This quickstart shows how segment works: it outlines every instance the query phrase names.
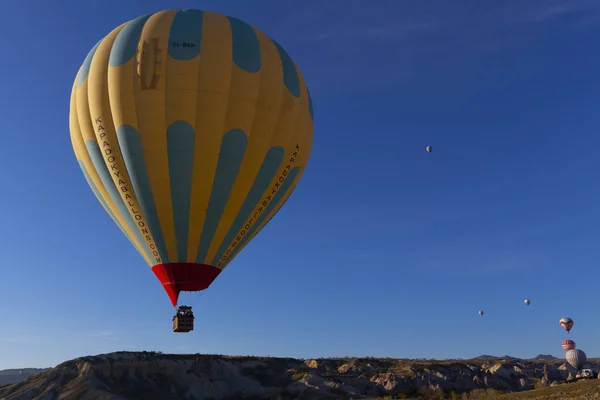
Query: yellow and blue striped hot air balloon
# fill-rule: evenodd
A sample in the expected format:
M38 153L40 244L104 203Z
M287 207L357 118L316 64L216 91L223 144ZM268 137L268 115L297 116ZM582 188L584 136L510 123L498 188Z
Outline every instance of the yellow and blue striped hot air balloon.
M281 46L262 32L236 18L198 10L169 10L139 17L116 28L92 48L80 68L72 90L70 109L70 132L75 153L87 181L102 205L150 266L175 306L180 292L204 290L280 209L294 190L308 162L313 140L313 115L310 95L299 69Z

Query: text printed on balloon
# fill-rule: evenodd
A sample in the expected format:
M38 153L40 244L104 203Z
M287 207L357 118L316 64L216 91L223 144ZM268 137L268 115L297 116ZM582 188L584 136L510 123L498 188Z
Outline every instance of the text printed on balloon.
M173 47L180 48L192 48L196 47L196 44L194 43L182 42L171 42L171 46Z
M271 193L267 195L251 217L246 222L243 229L238 234L235 239L230 245L217 264L217 267L221 267L227 258L248 232L256 220L262 213L272 200L273 196L279 189L281 185L285 180L292 168L295 166L298 155L301 148L299 144L296 144L294 153L290 157L287 164L275 182L271 190Z
M109 172L114 176L113 180L116 181L122 197L136 223L139 229L146 241L151 251L156 263L162 263L161 258L153 238L150 234L146 223L136 199L129 193L133 193L126 181L125 174L121 175L121 170L117 158L114 154L112 146L106 138L107 134L102 121L102 116L98 116L95 120L97 137L105 160L109 168Z

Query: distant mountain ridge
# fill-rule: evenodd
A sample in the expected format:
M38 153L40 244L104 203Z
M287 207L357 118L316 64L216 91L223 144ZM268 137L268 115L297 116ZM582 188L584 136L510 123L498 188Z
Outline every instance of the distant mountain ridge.
M0 385L10 384L22 382L29 376L45 372L51 369L49 368L23 368L19 369L10 369L0 370Z
M559 358L555 357L550 354L539 354L533 359L536 360L541 360L550 361L559 360Z
M504 356L496 356L484 354L477 357L472 358L472 360L523 360L520 358L518 358L506 355Z
M528 360L523 358L513 357L508 355L502 356L496 356L484 354L477 357L472 358L471 360L493 361L502 360L518 361L519 360ZM561 358L556 357L550 354L539 354L533 358L527 359L530 360L553 361L557 360L561 360Z
M22 368L20 369L8 369L0 370L0 376L15 375L29 375L37 373L40 373L48 370L52 368Z

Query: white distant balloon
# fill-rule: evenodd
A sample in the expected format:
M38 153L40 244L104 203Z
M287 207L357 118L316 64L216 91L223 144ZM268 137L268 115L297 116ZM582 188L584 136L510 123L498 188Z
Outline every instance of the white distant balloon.
M427 152L432 152L432 146L427 146L426 149Z
M482 315L483 317L484 313L483 311L479 311L478 313L481 317Z
M571 318L567 317L563 317L565 318L561 318L559 322L561 327L567 331L569 333L572 328L574 324L574 322Z
M581 369L581 368L585 363L587 359L586 355L582 350L578 349L571 349L566 352L566 359L569 364L574 368L577 370Z
M525 305L530 305L530 300L527 299L524 301Z

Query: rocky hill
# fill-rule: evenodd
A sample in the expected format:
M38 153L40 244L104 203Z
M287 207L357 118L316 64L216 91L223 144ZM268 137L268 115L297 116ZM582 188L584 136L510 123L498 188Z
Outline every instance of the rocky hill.
M443 394L457 398L470 391L495 390L495 393L523 391L536 387L560 384L575 376L573 370L561 360L478 359L455 361L425 361L371 358L298 360L285 358L235 357L212 355L170 355L148 352L120 352L103 355L84 357L65 362L50 370L29 377L24 381L0 389L0 400L104 399L120 400L129 399L151 400L184 399L327 399L374 398L386 396L408 397L427 394L428 398L444 398ZM598 370L600 365L592 359L588 367Z

